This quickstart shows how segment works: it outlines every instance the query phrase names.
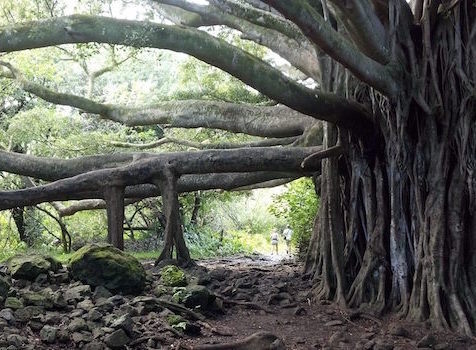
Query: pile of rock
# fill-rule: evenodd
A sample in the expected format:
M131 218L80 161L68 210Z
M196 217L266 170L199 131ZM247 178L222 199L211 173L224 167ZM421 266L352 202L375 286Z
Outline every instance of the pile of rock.
M76 252L66 268L52 258L37 255L17 256L7 262L7 272L0 275L0 349L30 349L77 348L89 350L112 349L121 349L129 345L136 349L159 348L165 343L172 342L171 337L179 337L183 332L194 333L200 332L200 327L192 320L198 312L216 308L214 296L203 286L189 284L184 272L175 266L167 266L153 273L146 273L141 263L131 256L110 246L100 245L89 245Z

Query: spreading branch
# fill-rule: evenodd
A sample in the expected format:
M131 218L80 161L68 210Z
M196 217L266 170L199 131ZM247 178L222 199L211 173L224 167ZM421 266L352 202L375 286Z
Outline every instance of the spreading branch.
M75 15L0 28L0 52L8 52L71 43L83 43L92 42L125 45L136 47L153 47L187 53L207 63L226 71L271 98L304 114L334 123L361 135L373 130L373 125L366 110L360 104L332 94L315 91L293 81L265 62L222 40L200 30L154 23L116 19L97 16Z
M331 57L345 66L357 77L383 93L393 97L398 92L398 84L394 77L395 74L393 65L383 65L363 53L354 46L343 36L335 30L332 27L307 0L296 0L292 1L282 0L264 0L264 2L272 6L286 17L296 23L306 35L309 38Z
M186 100L161 102L152 106L140 107L130 107L99 103L91 99L80 96L54 91L27 79L9 62L0 61L0 66L7 67L8 71L0 71L0 77L15 79L23 90L27 91L50 103L74 107L86 112L98 115L104 119L111 120L129 126L137 126L165 124L171 127L191 128L202 127L219 129L265 137L288 137L301 135L306 129L316 122L314 118L304 115L285 106L259 106L248 104L237 104L219 101Z

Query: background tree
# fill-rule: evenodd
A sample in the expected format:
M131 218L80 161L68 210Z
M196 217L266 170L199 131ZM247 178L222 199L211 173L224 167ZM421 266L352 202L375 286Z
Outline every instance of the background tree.
M274 138L302 136L296 142L307 145L317 141L317 131L309 117L325 121L323 147L332 150L305 158L304 165L330 155L345 154L322 161L320 183L321 203L305 268L315 279L315 296L332 299L341 304L377 312L390 308L417 320L430 320L435 327L453 327L470 335L475 329L476 235L474 158L476 153L475 115L476 47L476 10L472 1L401 0L347 1L270 0L258 1L210 0L207 5L178 0L147 2L160 7L162 14L182 26L146 21L135 21L85 14L59 17L7 27L0 31L0 51L9 52L57 45L92 42L173 50L186 53L228 72L268 97L286 106L234 106L221 102L181 101L177 103L165 102L142 108L110 105L82 97L59 93L28 81L10 64L5 64L4 76L17 82L25 90L53 103L66 105L128 125L166 124L185 127L210 127ZM198 30L193 27L223 25L242 32L242 38L257 42L280 54L305 75L315 81L315 89L306 87L300 77L284 74L259 58L215 36L214 30ZM158 179L159 188L173 199L180 186L175 180L181 171L198 172L199 164L215 169L231 170L222 163L211 166L202 158L186 170L178 156L172 170ZM81 196L69 178L44 189ZM61 175L38 171L35 176L49 180L73 175L65 166ZM3 193L3 209L19 204L18 195ZM22 190L24 200L41 200L40 191ZM98 174L96 170L78 177L90 186ZM117 169L101 170L115 181L125 173ZM277 171L286 168L277 155L268 152ZM98 166L82 160L77 172L83 173ZM133 162L127 169L134 175L143 168ZM3 165L4 169L21 174L26 170ZM90 193L82 192L82 197L99 196L96 188ZM242 162L252 170L270 170L255 166ZM157 163L146 159L147 169ZM287 169L297 169L296 165L287 162ZM242 161L251 152L242 152Z

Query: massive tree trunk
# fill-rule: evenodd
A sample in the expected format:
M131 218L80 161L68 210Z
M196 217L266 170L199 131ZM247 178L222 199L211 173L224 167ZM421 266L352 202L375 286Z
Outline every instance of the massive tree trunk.
M474 171L476 152L476 107L474 93L476 66L474 61L476 28L475 23L475 10L470 1L462 1L450 12L437 18L422 18L422 36L402 32L392 40L409 70L405 74L408 82L396 97L384 97L366 88L357 89L356 98L366 103L371 103L376 114L381 116L381 137L373 148L363 147L341 129L341 136L349 145L350 152L343 160L337 175L330 159L322 162L321 205L306 262L306 269L315 279L315 297L344 301L350 306L379 313L388 309L398 310L408 318L421 321L428 320L436 327L452 327L463 333L472 334L476 326L476 266L475 262L476 220L476 177ZM345 237L345 246L338 241L339 237Z

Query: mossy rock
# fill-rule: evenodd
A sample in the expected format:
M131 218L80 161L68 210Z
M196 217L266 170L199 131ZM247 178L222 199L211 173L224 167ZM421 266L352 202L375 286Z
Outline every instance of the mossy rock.
M199 285L193 285L186 288L184 297L183 297L182 301L185 306L189 308L194 308L199 307L204 310L208 309L210 305L212 305L215 299L215 295L211 293L206 287Z
M161 283L166 286L173 287L183 287L187 285L187 280L184 272L178 267L173 265L169 265L162 268L161 273Z
M102 286L115 293L132 294L137 294L143 291L146 283L146 273L141 263L134 257L110 245L104 245L90 244L83 247L73 254L69 262L69 267L72 277L92 286Z
M8 269L12 277L16 279L23 279L32 281L36 279L40 274L48 274L49 271L56 272L62 267L61 263L57 261L51 257L35 254L23 255L16 255L9 259L7 262Z

